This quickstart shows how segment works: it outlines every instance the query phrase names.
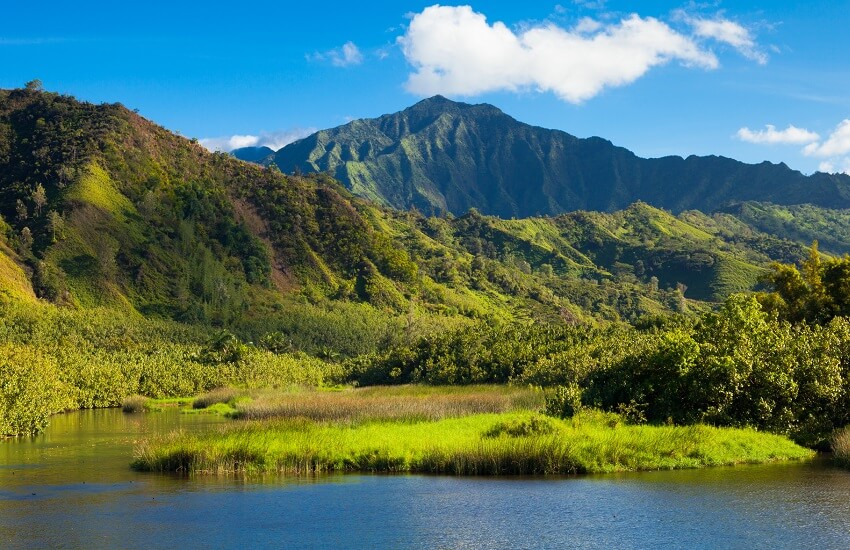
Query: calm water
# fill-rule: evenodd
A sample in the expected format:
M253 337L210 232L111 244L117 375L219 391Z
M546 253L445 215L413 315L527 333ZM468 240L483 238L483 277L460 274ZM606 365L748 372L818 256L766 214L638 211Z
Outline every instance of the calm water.
M478 479L420 476L333 476L309 480L192 478L133 473L128 467L134 442L146 433L209 428L220 419L171 413L126 416L116 410L87 411L56 417L46 434L35 438L0 442L0 547L19 548L59 547L78 548L531 548L850 548L850 473L814 463L555 479Z

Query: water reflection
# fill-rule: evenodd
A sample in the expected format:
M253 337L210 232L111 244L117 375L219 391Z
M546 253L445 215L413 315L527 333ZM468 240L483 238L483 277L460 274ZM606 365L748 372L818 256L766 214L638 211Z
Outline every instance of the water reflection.
M671 547L706 548L846 548L850 546L850 474L819 463L762 466L553 479L510 479L413 476L339 476L297 479L270 476L255 479L206 477L185 478L134 473L127 468L135 441L149 433L163 433L175 429L215 429L221 418L170 413L129 416L116 411L86 411L58 417L44 436L0 443L0 544L11 547L148 548L174 547L451 548L648 548Z

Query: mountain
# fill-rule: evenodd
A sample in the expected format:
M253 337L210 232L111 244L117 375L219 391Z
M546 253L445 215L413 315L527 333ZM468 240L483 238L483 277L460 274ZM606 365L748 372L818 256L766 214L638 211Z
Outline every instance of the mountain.
M415 208L427 213L449 211L459 216L471 208L504 218L559 214L579 210L612 211L622 209L638 200L676 212L692 209L711 212L735 202L759 201L785 205L809 203L830 208L850 208L850 176L818 173L808 177L782 164L747 164L719 156L644 159L599 137L580 139L562 131L540 128L518 122L490 104L468 105L437 96L418 103L401 112L372 119L356 120L342 126L318 132L283 148L274 155L273 162L284 172L329 172L356 195L399 209Z
M285 334L295 348L315 353L328 348L349 356L378 348L406 334L400 327L425 331L481 319L530 319L543 322L588 322L630 320L645 315L705 308L733 292L752 289L772 259L790 263L804 257L806 240L820 219L834 219L837 213L812 208L799 213L800 229L786 228L781 239L758 228L770 224L751 212L767 211L777 220L788 216L773 206L748 202L745 210L711 214L689 211L675 215L641 202L611 213L580 211L553 217L502 219L472 210L461 216L428 217L417 211L399 211L359 198L327 174L286 175L276 168L242 162L228 154L214 153L143 118L119 104L92 105L59 94L29 90L0 90L0 302L53 304L82 311L119 311L126 315L173 320L189 325L230 327L253 341L270 332Z
M274 150L266 146L262 146L260 147L244 147L233 150L230 154L236 158L247 162L262 163L267 158L274 154Z

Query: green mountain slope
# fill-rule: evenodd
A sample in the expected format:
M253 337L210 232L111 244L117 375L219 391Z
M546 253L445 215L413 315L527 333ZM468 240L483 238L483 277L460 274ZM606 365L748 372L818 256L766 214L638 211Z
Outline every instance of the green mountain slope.
M277 170L240 161L227 154L210 154L198 144L175 135L118 105L90 105L66 96L29 90L0 90L0 295L16 301L39 299L75 308L103 307L137 315L234 328L252 339L279 331L297 348L315 353L330 347L350 356L404 336L406 330L425 330L478 318L579 322L631 319L644 315L692 309L754 286L763 268L773 259L796 261L806 253L800 243L769 236L731 214L669 213L641 202L614 213L577 212L560 216L510 220L469 212L462 216L427 217L416 211L400 212L359 198L328 175L288 176Z
M356 195L400 209L415 207L427 213L447 211L459 215L471 208L500 217L550 215L579 210L611 211L621 209L638 200L676 212L692 209L710 212L730 203L751 200L787 204L811 203L834 208L850 208L850 176L819 174L807 177L781 164L750 165L722 157L703 157L643 159L601 138L579 139L564 132L536 127L518 122L491 105L467 105L438 96L423 101L403 111L373 119L356 120L339 127L315 133L278 151L273 159L283 172L328 172L341 181Z

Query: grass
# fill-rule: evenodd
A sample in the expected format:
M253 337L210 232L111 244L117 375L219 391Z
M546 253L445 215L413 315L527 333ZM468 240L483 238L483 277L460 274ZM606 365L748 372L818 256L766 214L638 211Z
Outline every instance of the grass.
M786 438L747 429L722 429L699 425L687 427L622 425L611 415L586 410L568 421L541 417L535 412L524 411L495 414L481 414L431 421L373 420L348 424L297 419L244 423L218 431L198 434L176 433L162 439L144 441L136 450L133 468L145 471L199 473L275 473L298 475L326 472L414 472L465 475L547 475L659 469L691 468L809 458L814 452L798 446Z
M147 397L138 395L133 395L125 398L122 402L122 411L125 413L137 413L144 412L147 408L149 400Z
M523 409L538 409L542 404L542 394L531 389L505 386L491 386L435 387L408 385L389 387L375 387L329 392L325 391L277 392L263 392L255 395L254 399L235 403L236 411L233 416L240 419L257 420L291 418L302 418L318 421L349 422L369 420L437 420L445 418L484 413L500 413Z
M167 409L187 407L189 405L193 402L193 398L189 397L170 397L168 398L160 398L156 399L152 398L148 399L145 407L147 411L160 412Z
M834 460L836 464L846 468L850 468L850 425L836 432L832 439L831 444L834 455Z
M192 403L192 409L206 409L213 405L234 402L245 393L233 387L222 387L214 389L195 398Z

